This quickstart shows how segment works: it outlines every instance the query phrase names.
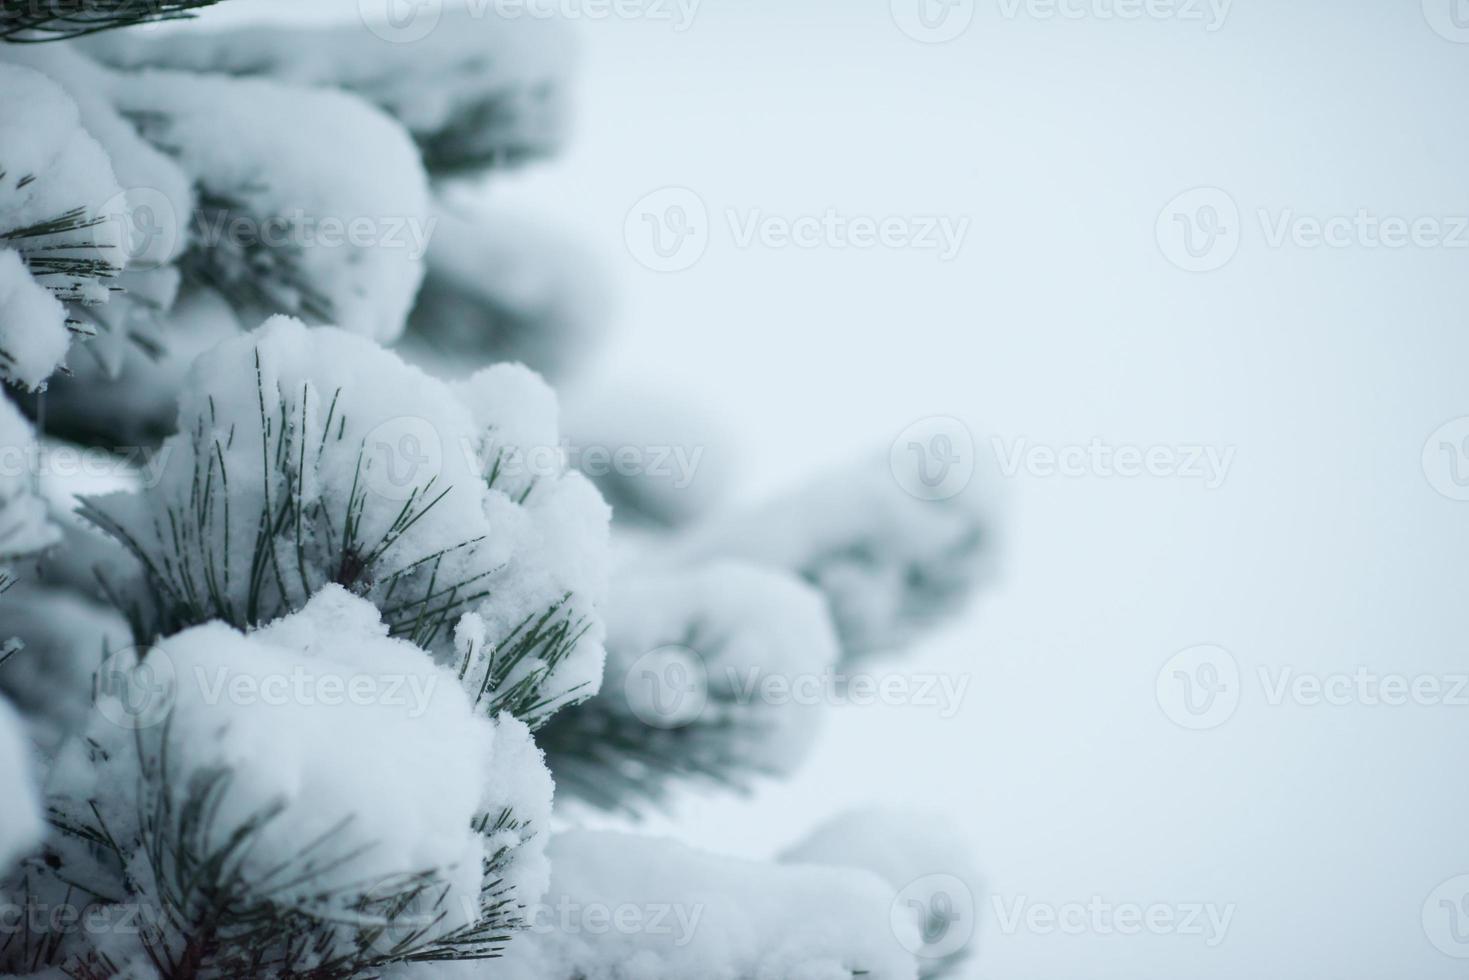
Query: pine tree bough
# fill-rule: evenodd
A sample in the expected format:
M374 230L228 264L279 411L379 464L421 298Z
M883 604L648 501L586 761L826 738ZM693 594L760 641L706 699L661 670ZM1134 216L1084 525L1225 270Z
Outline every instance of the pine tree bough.
M512 366L492 367L451 388L362 338L277 317L258 330L220 345L196 361L180 405L181 431L164 445L167 463L155 488L91 500L82 512L133 552L145 571L135 582L118 584L142 641L216 619L246 629L299 609L318 589L333 583L370 598L392 630L454 664L479 705L492 714L506 708L535 725L565 703L595 693L602 666L600 603L605 589L607 510L590 484L541 449L556 446L555 396L530 371Z
M169 71L118 74L114 90L118 110L136 125L145 139L172 157L197 188L197 211L185 217L192 246L181 261L186 278L219 290L244 316L286 313L390 342L400 334L422 277L422 256L431 228L427 183L415 147L396 123L360 100L344 93L271 81ZM296 122L282 130L282 119Z
M546 375L561 375L590 353L607 305L604 286L582 250L512 212L482 208L463 209L441 204L435 208L433 234L426 256L426 274L399 348L406 357L437 374L456 376L478 364L507 360L522 362Z
M444 10L428 35L404 44L378 35L355 20L338 25L247 27L224 32L190 32L148 37L126 33L102 34L88 40L87 51L108 64L127 69L160 68L276 79L294 84L335 88L356 94L399 120L419 145L425 166L434 177L466 174L551 154L561 146L566 126L566 107L574 41L566 24L541 17L501 18L490 5L476 4L466 9Z
M49 860L27 865L10 887L54 898L79 884L107 905L136 914L137 931L64 933L47 962L65 966L95 960L150 965L162 977L294 976L351 977L401 962L480 959L496 955L548 882L542 830L549 817L551 781L524 725L505 715L492 721L476 711L451 672L409 643L392 639L371 604L329 587L299 612L246 635L217 622L181 632L114 669L90 728L63 749L47 784L47 804L57 831ZM365 692L363 678L382 686Z
M838 661L837 640L821 595L785 573L730 562L682 571L619 578L609 602L607 665L601 693L555 717L538 735L562 791L599 807L639 813L648 803L662 803L677 780L745 790L753 777L789 775L806 755L821 715L820 705L796 699L767 698L772 682L786 693L806 682L819 681Z
M854 661L899 648L958 613L993 566L996 544L989 485L977 478L961 493L947 500L924 500L906 492L904 474L895 471L887 458L873 458L825 475L805 487L749 510L705 520L649 560L682 565L723 557L767 564L799 575L826 595L841 639L844 661Z
M14 580L14 562L36 555L60 540L60 531L50 519L47 504L39 494L31 467L37 450L30 425L8 401L0 399L0 445L5 451L5 458L0 461L0 591L4 591ZM11 639L0 630L0 644Z
M44 41L78 37L118 27L191 16L192 12L214 4L220 0L0 0L0 39L11 42Z
M0 377L31 389L40 388L64 359L73 334L89 334L85 324L68 314L65 304L98 305L110 299L113 281L126 266L123 201L108 157L99 143L82 128L77 105L62 88L39 73L16 65L0 64L0 84L7 96L0 105Z

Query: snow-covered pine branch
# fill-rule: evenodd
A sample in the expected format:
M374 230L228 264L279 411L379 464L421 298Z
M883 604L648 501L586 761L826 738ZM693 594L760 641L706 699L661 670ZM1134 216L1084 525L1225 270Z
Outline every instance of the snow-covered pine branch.
M606 290L593 263L576 244L511 209L468 208L440 203L435 212L434 231L426 257L426 274L400 347L405 357L440 375L461 375L481 364L502 361L519 361L547 375L559 375L593 352L606 316Z
M0 0L0 39L11 42L47 41L81 36L101 31L143 23L189 17L193 11L212 5L220 0Z
M990 485L977 474L965 492L943 500L921 499L903 488L914 484L885 455L831 471L795 491L758 506L729 515L715 515L696 526L651 561L693 564L722 556L785 569L806 580L826 595L838 630L844 662L899 649L960 611L993 566L997 545Z
M15 562L35 555L60 541L60 531L51 520L45 500L39 495L29 463L35 458L36 446L31 426L10 403L0 397L0 447L6 448L9 461L5 469L0 471L0 592L13 582ZM0 634L0 647L10 638ZM16 466L16 455L27 465Z
M491 720L475 709L452 672L409 643L391 639L374 606L333 586L320 592L302 610L249 634L213 622L178 633L144 652L124 652L110 663L90 726L63 749L48 778L47 802L54 828L44 860L30 862L5 888L47 908L78 889L137 925L133 930L66 929L43 945L47 964L71 968L104 961L122 967L150 967L164 978L286 975L343 978L379 971L393 963L484 958L498 954L548 884L544 845L553 786L526 727L507 715ZM365 680L377 685L370 696L351 695ZM278 696L288 683L298 695Z
M185 31L147 36L134 33L112 33L89 39L87 49L103 61L125 69L158 68L272 78L297 85L339 88L356 94L397 118L416 140L428 171L436 177L466 174L551 154L560 147L566 128L569 79L575 54L572 33L563 21L542 17L500 18L489 5L445 9L427 36L409 41L372 32L357 18L340 24L244 27L214 32Z
M180 431L162 447L165 464L155 487L89 500L82 512L125 545L142 562L143 574L120 588L135 606L140 641L217 619L240 628L260 625L302 607L316 590L333 583L368 598L379 608L393 635L411 640L454 665L478 705L492 715L504 709L536 725L564 703L594 694L603 667L601 605L605 589L608 509L584 477L564 471L557 448L555 395L530 370L496 366L452 387L430 377L363 337L276 317L257 330L222 343L195 362L180 402Z
M600 694L556 716L538 735L562 791L601 808L638 812L661 801L680 782L744 789L754 777L788 775L804 758L821 717L821 704L769 695L773 685L786 694L803 682L821 679L837 663L837 640L821 595L787 573L729 562L663 573L618 575L608 606L607 668Z
M586 977L636 977L640 980L689 980L696 977L797 978L804 980L912 980L917 976L913 958L890 927L890 891L884 882L871 873L853 869L755 863L700 852L673 841L608 832L578 831L556 835L547 850L552 867L551 886L528 931L511 945L493 973L498 980L575 980ZM630 913L642 917L638 928L589 929L594 916ZM406 973L402 980L427 980L429 974ZM459 974L431 974L455 979Z
M427 182L415 148L400 126L365 102L346 93L265 80L171 71L117 72L113 88L118 109L136 124L144 138L174 158L196 186L197 210L183 219L191 223L191 246L180 261L186 279L218 289L246 319L282 312L389 342L400 334L422 276L422 251L431 227Z
M106 302L127 261L123 244L123 200L109 160L101 145L83 129L77 105L58 84L37 72L16 65L0 64L0 85L6 96L0 106L0 377L30 389L39 389L64 360L73 335L90 333L81 321L69 315L65 303L93 306Z
M4 875L15 861L33 849L42 840L45 828L41 803L25 723L7 701L0 697L0 875Z
M982 883L957 829L949 820L930 814L889 807L867 807L841 813L818 826L780 855L782 863L860 869L874 873L889 886L894 915L911 920L919 943L912 948L924 978L951 975L974 949L969 941L977 927L976 916Z
M155 324L174 301L179 279L175 263L189 243L189 218L195 206L191 181L172 160L141 138L132 122L122 116L115 104L114 75L67 44L0 46L0 61L26 66L44 74L77 103L81 127L102 147L121 192L118 212L121 255L127 266L112 282L114 294L106 305L71 305L71 315L85 321L96 336L82 348L87 357L72 358L68 366L72 374L115 378L129 354L153 353L157 347Z

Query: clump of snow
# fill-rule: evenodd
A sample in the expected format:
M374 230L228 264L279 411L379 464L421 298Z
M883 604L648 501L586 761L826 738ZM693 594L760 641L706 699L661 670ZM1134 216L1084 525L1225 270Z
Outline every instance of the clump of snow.
M30 756L31 752L22 720L9 704L0 698L0 873L5 872L14 862L40 843L44 829L43 812Z
M549 849L553 870L551 888L527 931L511 943L495 974L510 980L694 980L762 978L773 980L910 980L916 976L914 961L891 930L888 888L879 878L857 870L758 864L701 853L673 841L606 832L577 831L556 836Z
M722 424L694 404L667 393L607 386L595 391L581 391L567 402L565 427L576 465L595 482L613 507L615 521L620 525L646 528L683 527L717 511L734 479L729 453L735 440Z
M110 161L101 145L83 129L77 104L60 86L37 71L11 64L0 64L0 84L7 96L0 105L0 377L37 390L64 359L71 335L63 302L100 305L110 297L109 282L125 268L124 207Z
M553 719L541 737L562 788L601 806L634 806L633 797L659 798L676 776L744 786L752 774L781 775L793 771L811 747L838 654L837 640L821 595L787 573L732 562L659 573L631 573L618 577L609 602L606 676L600 694Z
M503 707L530 721L573 693L591 693L602 666L600 606L605 588L608 513L594 489L556 456L555 395L527 369L500 365L450 388L362 337L277 316L252 333L226 341L195 361L180 402L180 428L158 455L164 467L142 491L90 500L87 513L131 549L147 567L138 591L155 596L163 630L220 619L238 626L257 625L301 607L321 586L334 582L372 600L396 635L412 639L458 667L477 701L493 714ZM508 657L507 646L520 643L519 656Z
M31 717L36 738L52 748L66 735L83 725L90 711L93 675L109 651L123 649L132 641L126 622L112 609L66 589L40 586L26 581L0 594L0 636L20 642L20 648L8 658L0 659L0 691Z
M518 360L552 376L562 374L594 350L607 317L607 291L593 263L575 243L515 211L477 206L456 207L438 206L434 233L426 258L427 272L401 345L406 357L444 377L467 373L465 367L500 360Z
M989 484L977 476L963 492L942 500L924 499L907 492L912 482L884 457L833 470L799 490L744 511L707 520L672 546L662 560L692 562L722 555L787 569L808 581L826 595L848 660L892 650L960 611L993 564L995 543Z
M565 105L574 47L572 33L562 20L542 16L500 17L491 6L474 3L447 10L441 3L409 20L407 37L392 23L368 30L356 16L344 24L319 25L243 26L224 32L187 32L151 35L115 31L87 40L88 51L107 63L133 69L152 67L275 78L295 84L340 88L353 92L397 118L416 139L431 172L463 172L550 153L562 142L567 114ZM430 28L419 36L418 23Z
M780 855L784 863L865 869L878 875L891 887L894 914L908 916L916 928L917 944L915 948L924 976L936 976L948 971L974 951L974 923L982 883L958 828L939 816L891 807L870 807L845 812L819 826Z
M349 94L267 80L152 70L117 74L112 88L119 109L138 120L143 136L172 155L196 186L199 210L184 271L227 294L243 310L297 314L387 342L400 334L422 277L422 257L432 230L427 181L417 150L400 125L369 104Z
M36 446L30 424L8 400L0 398L0 486L0 585L9 579L9 563L38 553L60 540L60 530L51 522L45 500L39 495L34 472ZM0 642L7 638L0 634Z
M176 813L185 815L191 792L220 772L228 775L211 802L203 833L185 836L176 846L199 849L224 848L233 834L248 830L251 842L230 868L244 897L347 925L362 896L387 897L421 874L433 883L433 914L422 925L430 936L444 936L481 918L536 901L546 882L544 827L550 812L551 780L524 726L509 717L491 721L475 710L455 675L410 643L390 638L373 605L330 585L298 612L247 634L217 622L186 630L160 642L141 658L119 653L99 678L97 709L85 736L72 743L53 768L48 791L53 808L80 827L104 826L130 857L126 866L143 905L160 908L172 869L148 849L171 828L140 819L160 793Z

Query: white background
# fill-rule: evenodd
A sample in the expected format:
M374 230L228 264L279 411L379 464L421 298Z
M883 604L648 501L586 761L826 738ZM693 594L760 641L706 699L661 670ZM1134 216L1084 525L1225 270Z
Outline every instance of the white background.
M1078 20L982 1L966 31L944 45L920 44L898 29L887 0L704 0L685 32L666 19L586 19L576 140L561 161L489 188L492 197L567 226L601 254L620 294L612 335L592 371L600 378L689 394L724 417L741 444L725 453L745 498L773 491L934 414L963 418L985 450L991 436L1043 445L1212 446L1236 450L1222 487L1183 477L1006 477L1007 547L1001 579L965 619L927 642L902 669L970 674L967 699L953 719L916 707L834 711L817 753L797 780L744 801L693 800L666 827L716 850L766 856L842 806L883 800L949 813L967 832L994 896L1054 905L1091 901L1236 906L1225 942L1208 949L1200 936L1003 933L986 898L971 978L1427 978L1461 976L1466 966L1430 946L1420 918L1431 890L1469 867L1464 707L1267 704L1257 669L1442 675L1469 670L1464 628L1469 507L1435 492L1420 462L1426 438L1445 421L1468 414L1465 248L1270 247L1258 215L1445 217L1469 214L1469 147L1464 118L1469 49L1436 34L1418 0L1236 0L1218 30L1178 18L1102 19L1108 0L1087 1ZM929 251L737 248L723 216L727 208L793 217L833 208L849 216L944 214L972 221L960 255L947 263ZM1196 733L1171 723L1154 694L1158 671L1175 652L1205 642L1227 647L1242 669L1240 708L1223 726ZM666 185L695 190L711 214L707 252L685 272L651 273L625 247L624 223L636 201ZM1216 272L1185 273L1160 248L1154 224L1174 195L1197 186L1221 187L1239 207L1235 257Z

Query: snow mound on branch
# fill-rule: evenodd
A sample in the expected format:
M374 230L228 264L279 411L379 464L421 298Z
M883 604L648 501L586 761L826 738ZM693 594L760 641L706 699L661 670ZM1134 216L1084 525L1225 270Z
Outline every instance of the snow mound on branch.
M910 913L920 938L919 954L923 976L936 976L947 972L973 951L973 932L982 882L958 829L943 818L896 808L872 807L845 812L820 825L779 857L783 863L858 868L878 874L892 889L894 909Z
M491 209L480 205L456 207L438 205L434 234L426 259L426 276L401 345L406 356L441 376L462 374L465 366L500 360L518 360L553 376L564 373L594 350L607 317L607 291L596 266L577 243L524 214L504 208Z
M568 84L574 53L573 34L561 20L544 16L500 17L485 3L455 9L432 8L440 15L425 36L401 39L391 31L378 32L365 28L359 12L344 24L324 25L241 26L225 32L192 31L148 36L137 32L113 32L87 39L88 50L104 62L131 69L152 67L274 78L295 84L339 88L355 93L398 119L416 139L430 172L463 172L550 153L560 145L566 128Z
M784 572L731 563L715 563L705 567L621 576L609 601L606 677L600 695L553 718L541 737L562 788L599 806L636 808L638 798L659 799L676 777L708 780L720 785L747 786L752 775L785 775L794 770L810 749L821 717L822 692L839 655L836 637L821 595Z
M125 266L123 204L110 161L101 146L82 127L78 107L60 86L36 70L0 63L0 87L6 94L0 105L0 377L37 390L63 360L71 338L63 302L102 304L111 296L108 284Z
M330 586L298 612L247 635L215 622L166 638L145 656L141 673L120 662L112 684L103 684L92 726L55 768L49 790L63 812L84 814L96 802L112 836L141 846L159 831L136 820L147 808L137 797L139 785L176 797L173 806L182 807L196 781L218 771L229 774L201 840L217 847L265 813L277 813L253 832L253 842L241 857L240 879L253 893L321 914L324 902L341 913L362 893L386 892L411 875L428 874L446 891L436 931L445 933L474 922L487 887L511 903L535 902L546 879L543 827L550 814L551 782L525 727L508 718L493 722L474 710L454 675L410 643L392 639L371 604ZM509 811L521 832L480 833L481 818ZM503 849L495 881L485 881L485 865ZM106 761L95 765L82 750L83 743L102 749Z
M994 558L994 521L988 483L977 475L964 492L945 500L920 499L903 488L907 479L883 456L830 472L799 490L746 511L706 521L675 544L661 560L692 562L723 556L771 565L799 575L826 595L841 638L844 658L848 661L898 648L961 610L979 582L990 573Z
M231 296L244 309L295 314L338 325L384 342L400 335L422 277L422 257L431 228L428 183L416 148L399 124L362 100L342 92L289 85L269 80L153 70L117 76L114 89L119 109L137 118L144 137L171 154L196 185L200 211L187 272Z
M549 847L553 871L551 890L533 918L530 930L512 942L499 969L508 980L743 980L850 980L855 974L871 980L897 980L916 977L914 962L890 929L888 888L869 874L853 870L765 865L700 853L676 842L615 833L580 831L557 835Z
M41 842L44 826L40 798L35 785L26 733L21 718L4 700L0 700L0 874L7 872L12 863Z
M9 563L42 551L60 540L60 530L51 522L45 500L39 495L32 468L36 446L30 424L8 400L0 397L0 479L0 586L9 579ZM0 630L0 643L8 638ZM0 253L0 265L3 265L4 253Z
M608 511L592 487L557 456L555 396L531 371L513 366L495 367L451 388L363 338L277 316L254 332L225 342L196 360L180 401L180 431L163 446L166 462L156 487L90 500L85 513L133 551L146 567L146 580L135 583L141 598L153 595L161 632L218 618L239 627L258 625L301 607L321 586L334 582L374 602L395 635L410 639L459 668L477 702L491 715L507 710L532 723L570 696L594 689L602 664L600 607L605 589Z

